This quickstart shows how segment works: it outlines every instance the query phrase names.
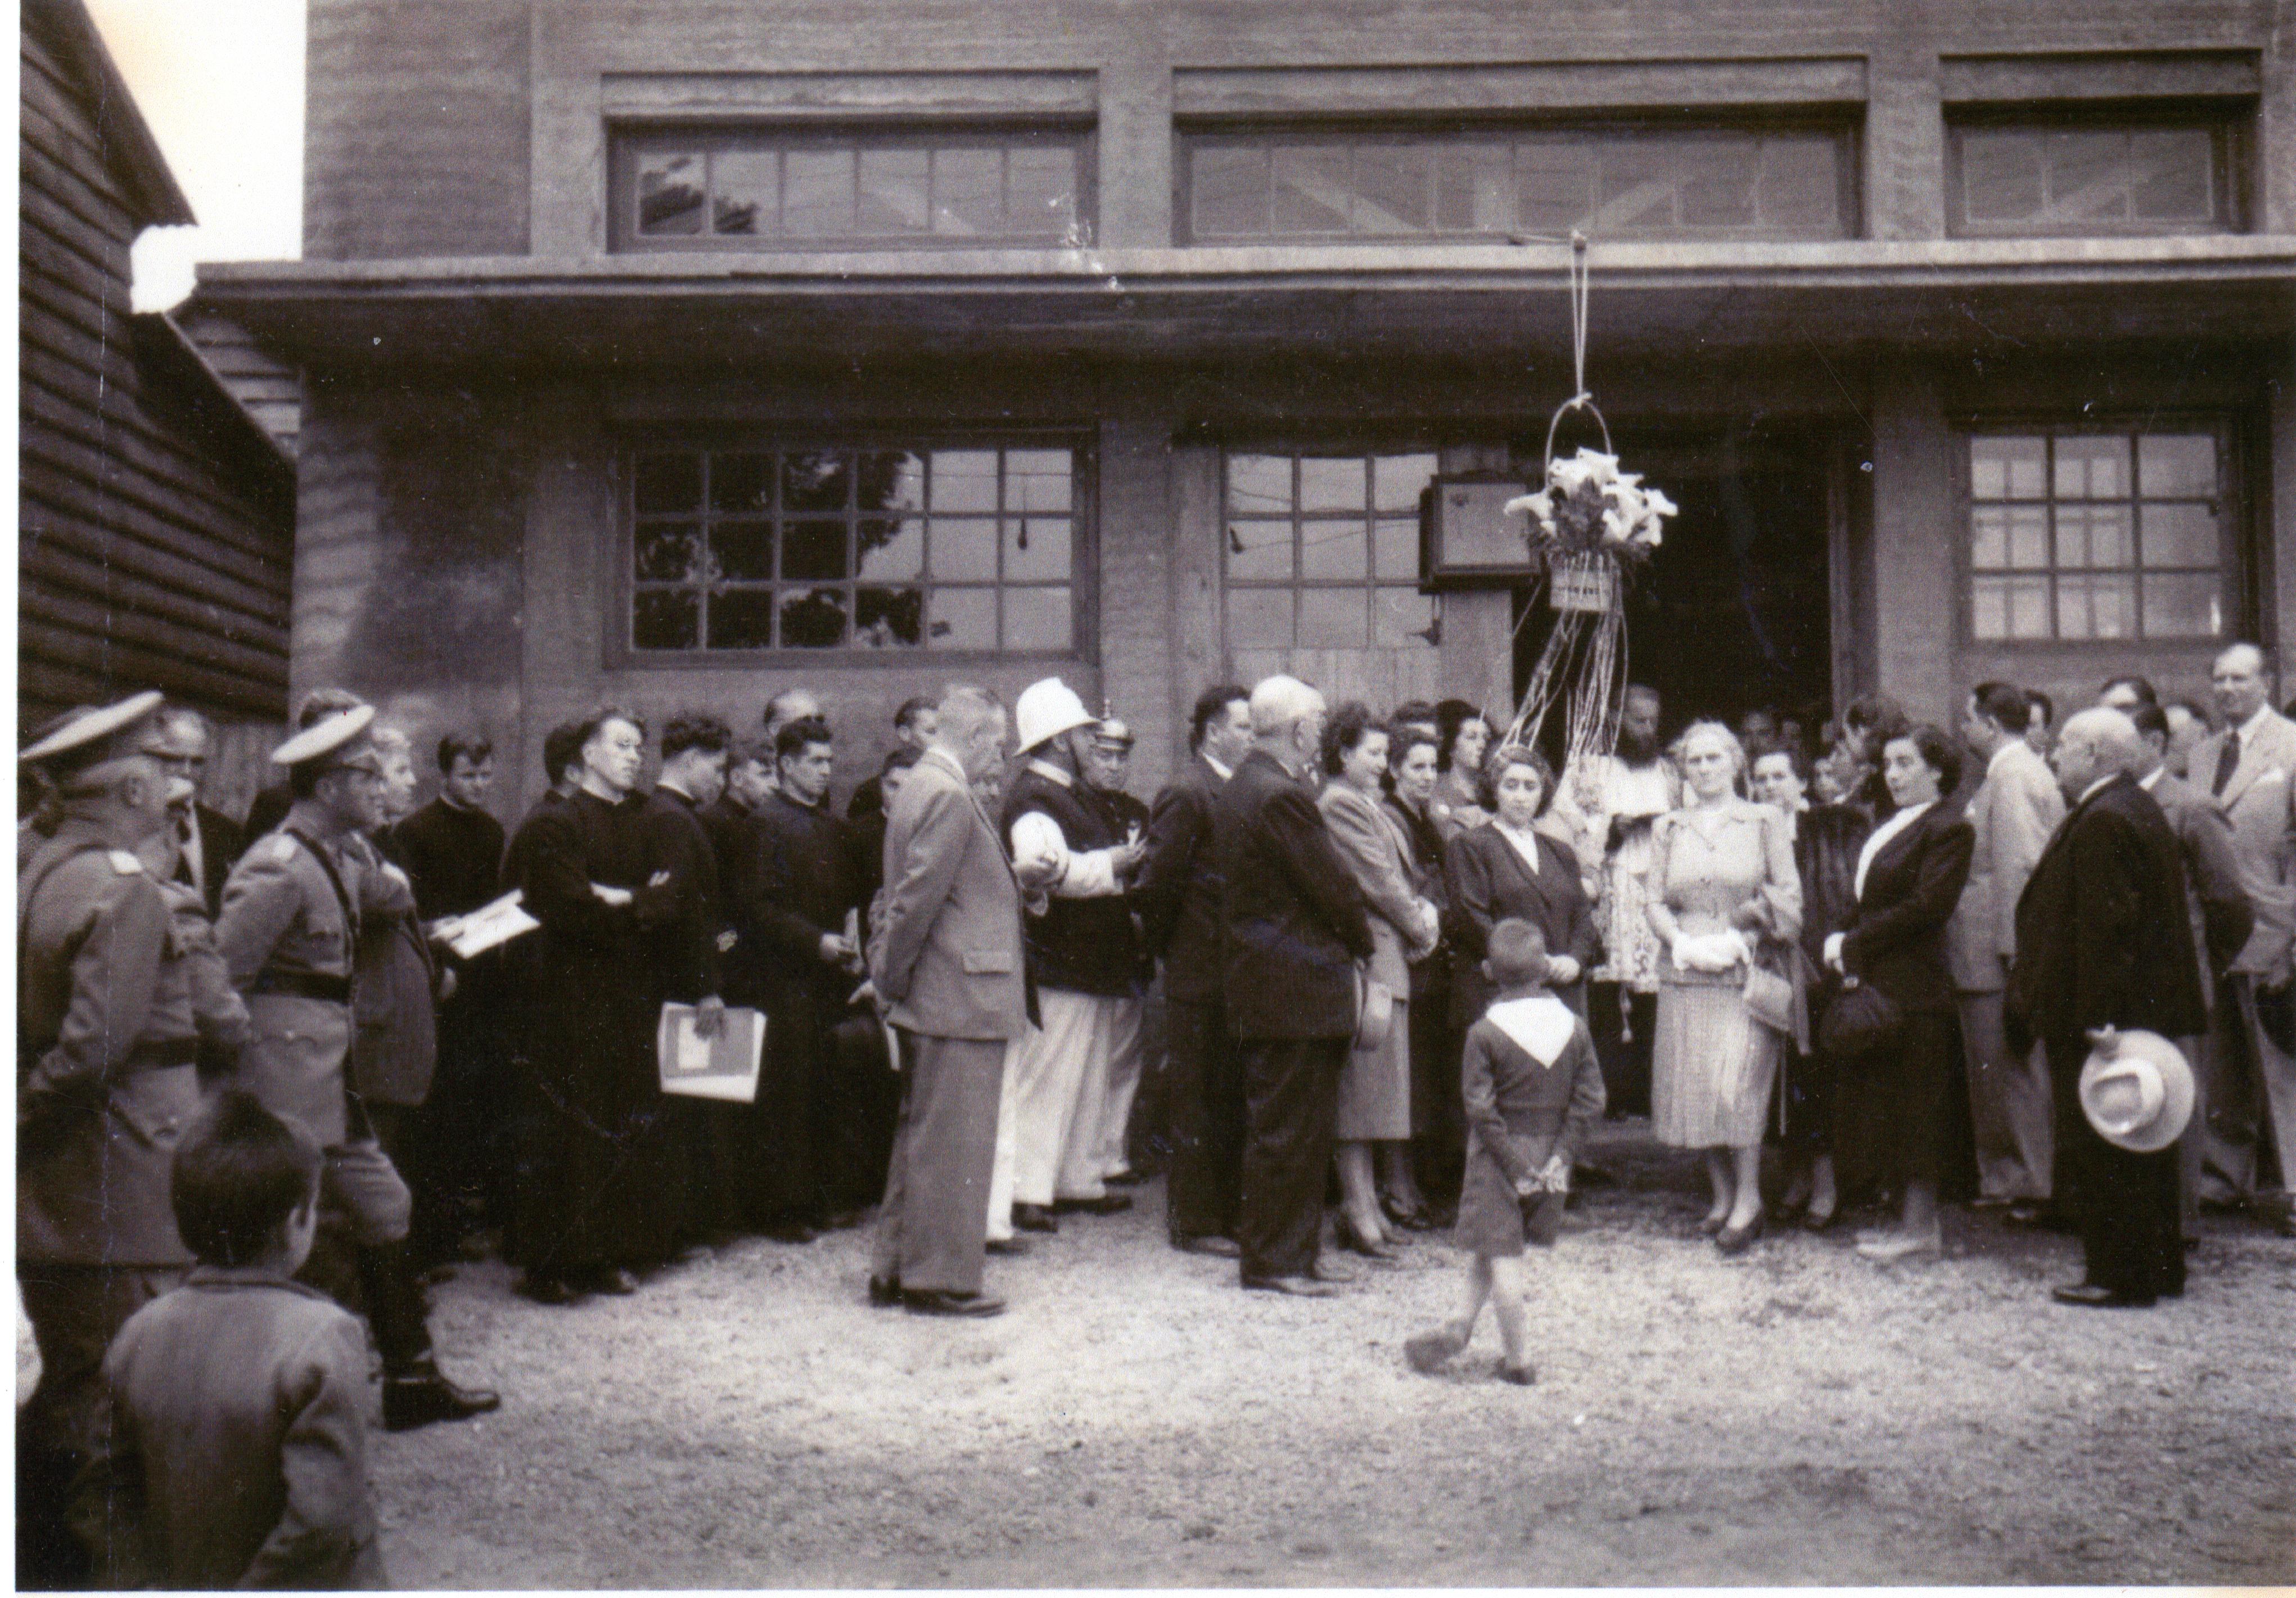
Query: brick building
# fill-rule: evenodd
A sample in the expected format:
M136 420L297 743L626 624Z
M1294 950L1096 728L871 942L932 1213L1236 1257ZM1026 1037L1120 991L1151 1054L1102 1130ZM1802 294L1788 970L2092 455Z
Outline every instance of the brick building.
M1340 696L1464 695L1500 708L1518 688L1517 591L1424 589L1417 507L1436 474L1536 472L1551 411L1571 390L1565 237L1592 238L1590 380L1622 451L1685 507L1632 615L1631 666L1688 713L1886 688L1942 720L1971 682L2004 675L2078 699L2115 668L2194 687L2220 638L2295 638L2296 403L2296 12L2278 0L2084 0L1917 8L1879 0L1640 0L1573 12L1511 4L1081 0L988 7L931 1L312 0L304 261L209 268L201 299L305 375L292 673L298 689L339 680L431 721L476 720L516 748L527 792L547 727L603 696L653 712L704 704L750 726L767 692L803 682L865 749L900 698L959 674L1013 689L1052 669L1142 729L1141 783L1168 770L1197 688L1287 665Z

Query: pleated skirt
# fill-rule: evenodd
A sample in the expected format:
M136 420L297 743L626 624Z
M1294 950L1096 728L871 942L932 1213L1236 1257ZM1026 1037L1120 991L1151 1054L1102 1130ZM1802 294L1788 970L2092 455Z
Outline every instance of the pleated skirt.
M1778 1063L1780 1035L1754 1019L1737 988L1664 984L1658 994L1652 1060L1652 1132L1662 1144L1685 1148L1749 1147L1759 1143Z

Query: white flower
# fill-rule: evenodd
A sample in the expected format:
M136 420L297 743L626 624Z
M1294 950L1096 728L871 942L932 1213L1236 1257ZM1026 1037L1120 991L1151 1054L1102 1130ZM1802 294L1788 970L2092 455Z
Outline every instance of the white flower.
M1516 497L1505 504L1504 510L1506 515L1526 515L1543 523L1551 523L1553 517L1553 506L1550 495L1546 491Z
M1673 516L1678 514L1678 507L1661 490L1654 488L1643 491L1648 511L1655 517Z
M1631 535L1635 523L1617 507L1613 506L1603 512L1602 523L1604 540L1610 542L1626 542Z

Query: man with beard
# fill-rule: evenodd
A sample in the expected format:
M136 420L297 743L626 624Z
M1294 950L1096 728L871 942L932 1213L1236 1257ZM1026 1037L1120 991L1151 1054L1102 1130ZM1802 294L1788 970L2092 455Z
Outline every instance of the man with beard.
M865 1117L860 1106L841 1101L830 1090L831 1035L864 976L858 937L848 926L859 909L848 828L826 807L834 767L832 729L816 716L783 724L775 739L776 790L759 809L752 830L747 900L740 914L743 936L755 943L769 1017L767 1066L760 1083L750 1134L756 1144L758 1183L751 1194L754 1216L772 1240L794 1244L810 1242L824 1225L851 1223L873 1196L860 1182L869 1163L856 1148Z
M1603 1067L1611 1115L1645 1114L1649 1111L1660 947L1646 915L1652 822L1681 802L1680 776L1665 756L1660 734L1661 703L1655 690L1636 684L1626 691L1615 755L1593 757L1565 770L1549 812L1567 829L1594 902L1606 957L1590 976L1590 1024Z

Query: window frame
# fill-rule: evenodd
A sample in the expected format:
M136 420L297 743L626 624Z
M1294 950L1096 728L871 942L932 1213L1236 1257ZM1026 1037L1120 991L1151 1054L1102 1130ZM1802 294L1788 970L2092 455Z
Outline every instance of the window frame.
M1946 234L1952 238L2202 237L2251 232L2251 208L2253 101L2206 100L2166 102L2047 102L1954 105L1946 109L1944 132ZM2128 221L2061 227L2022 222L1970 222L1965 210L1964 140L1969 132L2014 130L2033 133L2138 131L2197 128L2211 138L2211 179L2217 197L2216 217L2209 223Z
M723 252L809 254L937 251L1073 249L1091 246L1099 233L1096 126L1090 118L1059 117L795 119L745 119L738 122L614 119L607 123L607 253L613 254ZM744 146L778 151L795 146L922 148L971 140L992 141L1037 135L1074 146L1077 164L1076 233L1080 241L1043 234L962 236L928 232L911 235L859 235L816 238L701 232L691 235L650 235L638 233L635 210L641 152L662 145L692 144L710 152Z
M610 671L787 669L807 662L838 670L987 668L1029 663L1098 664L1098 447L1095 431L1086 426L856 426L826 428L660 424L619 431L611 440L609 468L615 510L614 534L602 542L610 570L600 587L611 604L603 631L604 663ZM1065 650L937 649L923 642L913 647L868 649L845 643L834 647L640 649L634 643L637 516L636 458L642 454L687 451L704 454L782 453L829 449L906 451L1067 449L1070 455L1070 640ZM938 584L927 574L913 584L928 596L936 586L978 587L977 583ZM857 574L823 583L850 590L862 585ZM1006 583L999 577L994 589L1059 586L1052 583ZM783 587L779 576L757 586Z
M1390 234L1348 232L1276 233L1199 237L1194 227L1193 152L1201 144L1226 140L1284 139L1300 145L1460 139L1504 140L1546 133L1644 136L1654 134L1824 135L1837 144L1836 201L1842 228L1824 236L1759 229L1589 235L1616 243L1751 242L1836 243L1866 237L1862 107L1816 106L1779 110L1751 109L1745 114L1530 116L1456 114L1437 118L1310 116L1193 117L1174 122L1173 197L1175 243L1184 248L1326 247L1336 244L1456 246L1492 243L1539 235L1521 227L1519 188L1514 227L1500 228Z
M1951 486L1956 506L1954 570L1956 582L1956 642L1965 651L2012 652L2030 657L2092 655L2100 651L2201 652L2220 649L2251 630L2251 605L2256 590L2247 558L2249 543L2241 416L2227 410L2115 410L2100 416L2046 410L1970 412L1954 418ZM1974 564L1971 444L1977 438L2040 434L2048 437L2118 437L2130 440L2133 464L2141 435L2210 433L2217 441L2218 573L2225 626L2218 635L2156 637L2143 632L2143 531L2134 516L2130 526L2136 562L2127 568L2102 568L2136 576L2135 633L2125 638L2070 638L2056 635L2055 580L2062 571L2079 572L2099 568L2061 568L2055 561L2054 514L2050 524L2049 564L2034 572L2050 581L2051 636L2040 638L1981 638L1975 626L1976 577L2000 574ZM2119 501L2063 501L2142 506L2141 483L2133 484L2139 490ZM2054 507L2059 502L2053 482L2046 499L1983 503L2026 503ZM2200 570L2174 566L2169 572Z

